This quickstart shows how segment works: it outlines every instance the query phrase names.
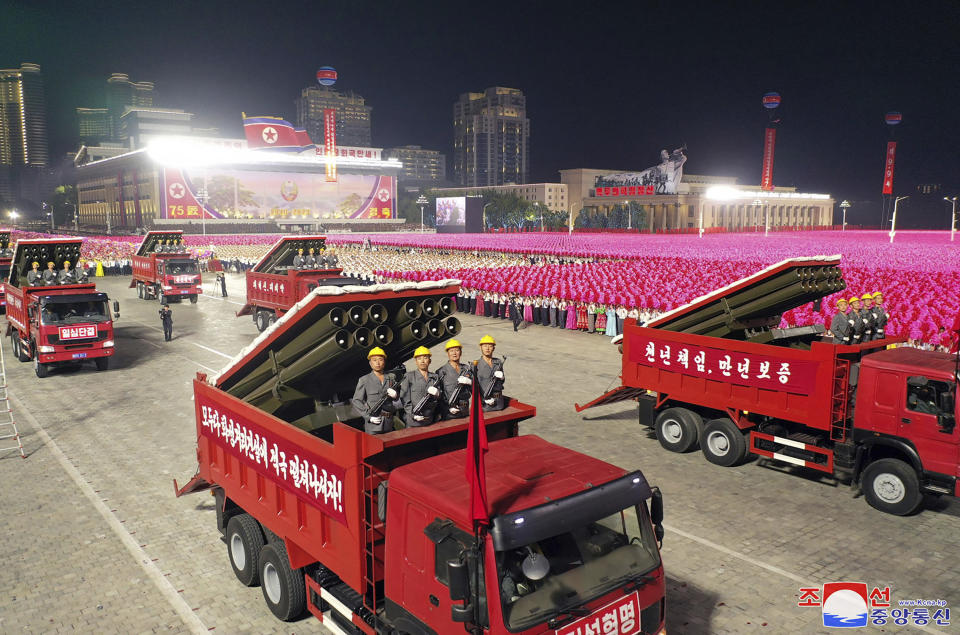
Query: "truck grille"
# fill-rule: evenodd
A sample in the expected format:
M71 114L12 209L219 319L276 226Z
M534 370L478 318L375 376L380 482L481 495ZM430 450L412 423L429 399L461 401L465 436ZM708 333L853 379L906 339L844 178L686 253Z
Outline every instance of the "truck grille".
M67 345L71 347L75 345L87 345L107 339L108 331L98 331L97 337L91 338L73 339L61 341L57 334L51 334L48 338L50 345Z

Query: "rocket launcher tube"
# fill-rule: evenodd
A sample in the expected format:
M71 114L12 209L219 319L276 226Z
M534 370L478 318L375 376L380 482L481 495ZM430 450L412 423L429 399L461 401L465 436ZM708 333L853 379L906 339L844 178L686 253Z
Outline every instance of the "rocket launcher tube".
M382 325L387 321L388 317L387 309L381 303L374 303L366 307L368 323L374 325Z
M372 344L373 340L371 331L367 327L363 327L356 329L353 334L353 341L358 347L369 348Z
M441 316L449 316L453 314L455 310L455 306L453 302L450 297L442 297L437 301Z
M348 314L349 321L354 325L360 327L367 321L367 310L358 305L354 305L349 309Z
M440 310L436 301L431 298L425 298L421 303L422 313L425 318L435 318L440 314Z

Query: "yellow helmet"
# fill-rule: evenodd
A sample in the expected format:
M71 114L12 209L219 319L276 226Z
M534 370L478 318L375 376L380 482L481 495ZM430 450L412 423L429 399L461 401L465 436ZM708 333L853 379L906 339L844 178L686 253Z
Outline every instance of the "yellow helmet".
M414 353L414 357L425 356L423 355L429 356L433 356L428 348L424 346L421 346L416 349Z
M860 298L856 296L852 297L851 297L849 301L851 303L856 302L860 302Z
M479 344L481 345L486 344L491 344L495 345L496 343L493 337L489 335L484 335L480 340Z
M840 297L836 302L837 306L838 306L842 303L847 304L848 302L849 301L845 298Z
M878 296L883 296L882 292L878 291L874 291L872 295L875 299Z
M462 347L461 343L457 340L456 339L452 339L447 342L445 346L445 350L448 350L452 348L462 348Z
M71 264L69 260L65 260L64 262L64 266L69 267L70 263Z
M37 261L33 261L32 264L32 266L39 266L39 262Z
M873 300L873 295L869 293L865 293L861 298L861 300Z
M53 265L54 265L56 264L52 261L48 261L47 264L48 266Z
M368 353L367 358L369 359L374 356L381 356L386 358L386 354L384 350L380 347L373 347Z

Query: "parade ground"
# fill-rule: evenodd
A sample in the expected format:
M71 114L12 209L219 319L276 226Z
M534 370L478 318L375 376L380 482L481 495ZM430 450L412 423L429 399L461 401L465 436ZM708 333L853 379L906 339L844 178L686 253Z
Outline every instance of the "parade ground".
M276 620L263 602L260 587L246 588L235 579L216 525L213 497L207 492L175 498L173 479L185 484L197 469L192 382L198 372L214 374L258 335L251 317L235 318L245 296L243 277L228 273L229 299L213 295L213 275L205 274L205 293L196 304L173 304L173 341L164 342L156 301L138 300L128 277L97 278L98 288L120 303L121 317L116 322L116 353L108 370L61 368L40 380L30 364L17 362L3 341L6 376L27 459L9 451L1 457L0 626L1 633L327 633L313 617L289 624ZM665 508L664 566L667 573L667 624L670 634L821 633L821 608L799 606L804 589L840 581L865 582L869 588L890 589L891 611L899 608L898 600L941 600L952 610L960 610L960 530L960 502L950 498L930 499L918 515L898 517L877 512L846 486L821 473L755 460L731 469L709 464L699 452L676 454L663 450L651 431L638 425L635 403L626 402L575 413L574 403L586 403L619 383L620 354L605 336L534 326L514 332L511 322L460 314L465 358L476 359L478 340L487 333L497 339L497 355L505 356L506 394L537 407L538 417L521 425L521 434L533 434L630 470L639 469L664 493ZM884 625L868 625L863 631L955 633L956 623L898 626L890 616ZM440 345L434 348L433 368L446 360Z

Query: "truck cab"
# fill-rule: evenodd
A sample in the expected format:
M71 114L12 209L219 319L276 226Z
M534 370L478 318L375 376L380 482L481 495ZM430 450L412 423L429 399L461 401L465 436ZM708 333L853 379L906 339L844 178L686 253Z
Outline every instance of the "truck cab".
M19 240L6 283L8 306L8 333L14 355L22 362L33 361L37 377L46 377L54 365L93 361L98 370L108 370L110 357L114 354L113 318L118 317L119 305L115 303L112 317L107 294L97 291L93 283L73 281L43 285L30 285L28 275L32 262L53 262L61 271L66 262L79 262L81 239Z
M178 302L187 297L191 303L196 303L202 291L202 279L198 260L189 253L183 243L183 232L178 231L151 231L146 234L133 258L133 278L129 287L137 287L138 298Z

